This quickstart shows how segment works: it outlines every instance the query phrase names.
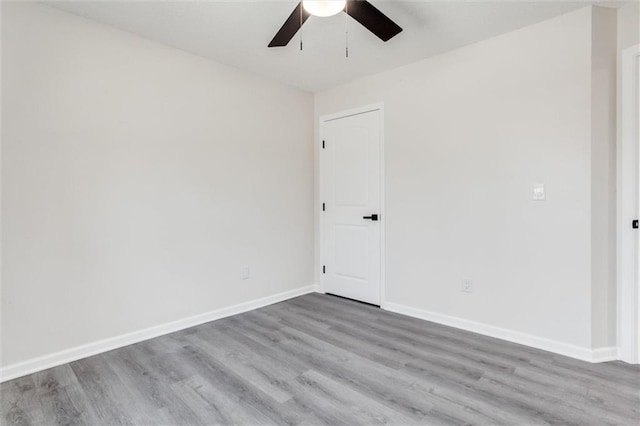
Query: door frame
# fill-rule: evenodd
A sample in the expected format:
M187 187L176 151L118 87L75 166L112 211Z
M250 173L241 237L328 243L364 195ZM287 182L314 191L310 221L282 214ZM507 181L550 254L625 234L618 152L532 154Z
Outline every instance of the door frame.
M619 92L621 96L620 127L617 151L618 198L617 243L618 254L617 267L617 342L619 359L634 364L640 362L640 331L639 318L640 302L639 257L640 253L639 236L640 230L631 229L631 220L639 219L640 201L640 154L637 111L640 104L638 97L638 89L640 85L637 69L640 57L640 44L623 50L621 57L621 76Z
M385 233L386 214L385 209L385 159L384 148L385 144L384 111L384 106L383 102L378 102L338 112L320 116L318 123L319 134L318 187L317 203L319 215L319 228L318 233L319 251L317 259L318 263L319 279L319 292L325 293L324 276L322 269L322 265L324 265L325 252L324 242L325 222L321 207L323 202L324 192L323 176L325 175L325 164L322 153L322 143L324 136L324 123L330 121L370 112L379 111L380 129L380 193L380 218L379 222L380 230L380 305L382 308L386 300L386 277L385 246L386 242Z

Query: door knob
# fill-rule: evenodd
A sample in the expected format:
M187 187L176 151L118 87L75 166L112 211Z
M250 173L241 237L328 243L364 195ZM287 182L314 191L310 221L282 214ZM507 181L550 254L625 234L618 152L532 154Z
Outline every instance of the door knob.
M363 216L363 219L366 219L374 221L378 221L378 214L373 214L370 216Z

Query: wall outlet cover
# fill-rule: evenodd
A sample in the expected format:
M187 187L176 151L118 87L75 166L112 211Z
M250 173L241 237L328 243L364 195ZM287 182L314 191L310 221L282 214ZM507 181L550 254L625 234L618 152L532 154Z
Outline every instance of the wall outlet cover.
M250 270L249 266L245 266L241 268L241 279L245 280L250 278Z
M534 184L533 189L533 200L536 201L544 201L546 197L545 189L545 185L543 184Z

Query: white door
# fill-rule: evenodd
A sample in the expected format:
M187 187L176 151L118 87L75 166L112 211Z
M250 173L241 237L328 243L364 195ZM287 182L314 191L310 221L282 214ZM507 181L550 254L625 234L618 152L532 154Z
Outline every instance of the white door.
M640 44L623 50L621 61L621 137L618 142L619 155L617 165L620 176L618 191L618 269L617 308L618 320L618 357L623 361L635 364L640 363L640 231L638 224L640 209L640 53Z
M640 238L636 235L636 262L635 303L635 363L640 365ZM640 156L640 51L635 55L635 87L636 91L634 104L635 108L633 115L635 119L635 129L634 136L637 152ZM640 157L639 155L637 166L637 176L640 177ZM638 192L637 200L640 201L640 179L637 186ZM640 213L640 205L638 205L637 213Z
M322 218L322 236L323 284L325 292L377 305L381 303L381 144L382 140L381 111L376 110L340 118L323 121L321 125L321 135L324 147L321 151L321 182L323 207Z

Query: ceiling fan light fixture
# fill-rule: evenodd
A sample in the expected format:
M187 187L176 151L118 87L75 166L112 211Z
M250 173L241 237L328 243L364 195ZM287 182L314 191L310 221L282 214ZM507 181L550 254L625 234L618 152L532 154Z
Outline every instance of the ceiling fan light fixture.
M309 14L320 17L327 17L335 15L343 11L346 5L346 0L303 0L302 3L304 8Z

